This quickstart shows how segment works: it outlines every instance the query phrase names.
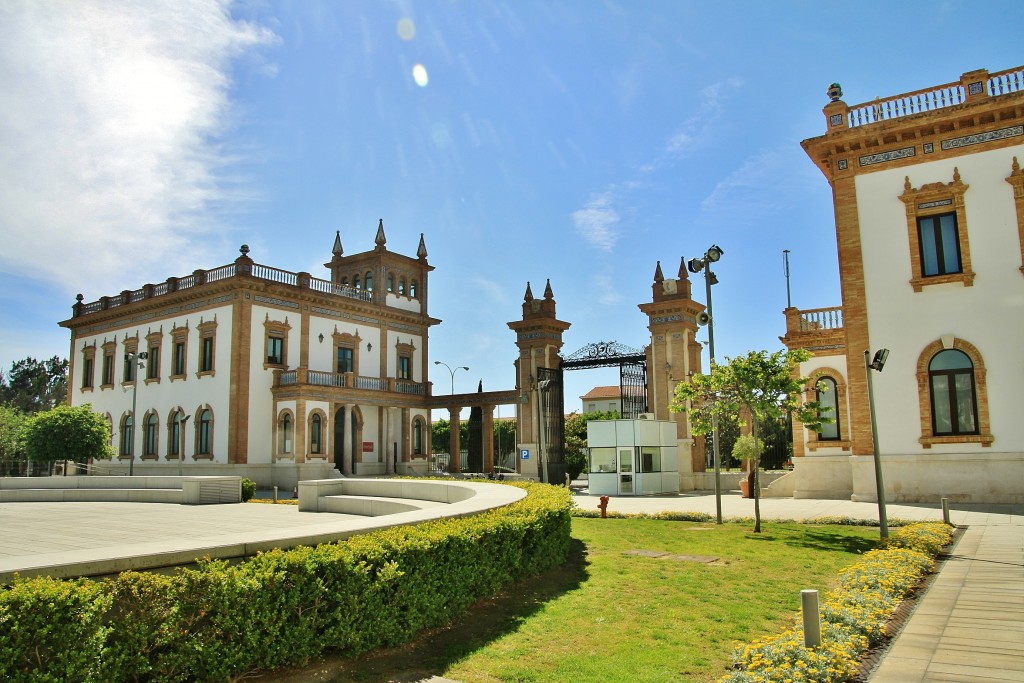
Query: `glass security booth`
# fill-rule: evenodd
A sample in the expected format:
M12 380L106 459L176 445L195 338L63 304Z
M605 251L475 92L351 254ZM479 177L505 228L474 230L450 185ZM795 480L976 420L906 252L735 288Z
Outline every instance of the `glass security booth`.
M630 420L589 421L587 427L589 458L589 490L591 494L608 495L636 495L674 493L679 491L676 426L675 422L640 419Z

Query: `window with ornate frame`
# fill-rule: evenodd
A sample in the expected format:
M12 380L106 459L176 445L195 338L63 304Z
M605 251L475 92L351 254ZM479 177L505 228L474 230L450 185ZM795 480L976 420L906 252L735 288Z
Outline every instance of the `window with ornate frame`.
M134 337L126 337L123 342L123 375L122 384L130 384L135 382L138 369L138 360L137 356L138 348L138 336Z
M187 325L182 327L176 327L171 330L172 349L171 368L170 380L174 381L178 379L187 380L187 357L188 337L189 329Z
M416 279L411 279L409 289L409 297L413 299L418 299L418 284Z
M167 445L167 452L166 459L173 460L183 459L184 455L183 448L185 443L184 438L184 426L181 421L185 418L184 410L177 407L172 409L168 416L167 427L168 436Z
M195 459L213 459L214 431L214 419L212 410L208 406L204 406L197 410L197 417L195 425Z
M392 294L395 290L395 278L394 274L389 272L387 276L387 292Z
M199 360L197 377L210 376L215 375L216 347L216 333L217 323L215 319L214 321L202 322L197 326L197 330L199 338Z
M162 342L162 333L158 332L149 334L146 338L147 343L146 380L147 384L160 381L160 354Z
M409 380L413 380L413 359L415 350L415 346L411 343L399 343L396 344L396 376L398 379Z
M312 456L323 456L325 452L323 439L324 431L324 417L319 411L314 413L310 416L309 439L309 454Z
M979 443L987 448L995 440L990 430L986 371L983 359L977 348L968 342L949 336L933 342L924 348L918 359L917 368L921 436L918 441L925 449L934 444L952 444Z
M95 359L97 348L95 342L91 345L82 348L82 376L81 389L84 393L93 391L94 385Z
M284 321L274 321L269 319L268 313L264 322L265 332L265 344L266 354L264 368L276 367L286 369L288 364L288 337L291 327L286 316Z
M131 412L126 412L122 417L120 423L120 442L119 455L122 457L132 457L133 453L134 437L134 421Z
M1021 258L1022 264L1020 268L1021 273L1024 274L1024 175L1021 171L1020 165L1016 156L1012 159L1011 174L1004 180L1012 186L1017 219L1018 231L1018 236L1021 253Z
M144 415L143 424L143 448L142 459L158 459L158 445L159 423L158 417L154 411L149 411Z
M101 389L109 388L113 388L114 384L114 356L116 349L116 342L107 342L102 345L103 351L103 364L101 380Z
M285 410L280 414L278 422L278 451L280 455L291 455L293 451L294 421L290 410Z
M417 416L413 418L412 425L412 450L414 455L420 455L424 454L424 438L425 426L422 417Z
M821 433L808 429L807 450L812 451L822 448L840 448L847 451L853 446L848 434L844 435L844 426L849 424L847 404L847 386L845 378L838 369L830 367L819 367L808 374L809 381L805 386L805 401L827 402L836 413L828 415L836 421L831 424L824 425Z
M372 292L374 287L373 275L371 271L367 271L364 277L364 289L369 292Z
M358 334L340 333L335 329L333 335L333 343L335 351L334 355L335 359L335 372L340 374L343 373L357 373L359 365L359 353L361 338Z
M958 169L954 168L953 181L949 183L938 182L926 184L917 189L912 187L909 176L905 177L904 191L900 198L906 209L912 275L910 283L915 292L920 292L928 285L959 282L966 286L972 286L975 274L972 270L964 196L970 186L962 182Z

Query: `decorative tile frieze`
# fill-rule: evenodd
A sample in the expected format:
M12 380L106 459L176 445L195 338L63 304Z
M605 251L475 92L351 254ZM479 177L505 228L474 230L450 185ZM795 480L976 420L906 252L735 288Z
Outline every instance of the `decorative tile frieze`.
M404 331L416 334L420 334L422 332L421 328L413 326L397 323L391 323L387 326L392 329Z
M843 113L837 113L830 116L830 126L834 127L837 126L842 125L843 121Z
M662 324L680 321L684 318L680 315L672 315L670 316L660 316L651 318L651 324Z
M1024 135L1024 125L1018 125L997 130L949 139L941 141L940 145L942 150L948 150L976 144L980 144L997 140Z
M271 304L279 306L297 309L299 308L299 303L291 302L271 297L267 297L259 295L255 295L254 300L258 302Z
M860 156L859 161L860 166L867 166L890 161L912 157L916 155L916 148L913 146L870 155Z
M840 159L839 161L838 159L838 169L841 170L847 170L848 168L848 160L844 159Z
M954 203L952 199L946 199L942 200L939 200L921 203L917 205L917 209L925 209L942 206L950 206Z
M980 81L968 83L968 91L970 95L978 95L983 94L984 90L984 84Z
M311 312L335 317L341 317L341 312L316 306L311 306L310 308Z
M930 143L924 143L923 146L923 151L925 154L929 154L934 152L934 144L929 142Z
M379 320L375 318L359 315L354 314L350 316L352 320L354 320L371 324L378 324Z

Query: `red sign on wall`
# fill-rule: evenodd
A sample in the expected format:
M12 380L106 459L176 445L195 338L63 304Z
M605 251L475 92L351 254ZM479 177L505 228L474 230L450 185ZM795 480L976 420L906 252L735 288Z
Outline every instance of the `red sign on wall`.
M365 453L372 453L374 450L374 442L370 441L363 441L362 444L362 451Z

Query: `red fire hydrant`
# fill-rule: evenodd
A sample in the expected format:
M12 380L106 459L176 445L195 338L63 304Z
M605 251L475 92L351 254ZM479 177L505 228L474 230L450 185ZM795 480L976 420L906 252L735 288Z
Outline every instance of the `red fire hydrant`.
M600 502L598 506L601 512L601 517L606 519L607 515L607 507L609 500L609 496L600 496Z

